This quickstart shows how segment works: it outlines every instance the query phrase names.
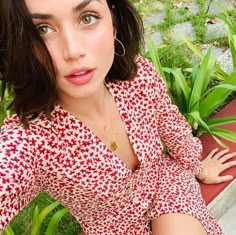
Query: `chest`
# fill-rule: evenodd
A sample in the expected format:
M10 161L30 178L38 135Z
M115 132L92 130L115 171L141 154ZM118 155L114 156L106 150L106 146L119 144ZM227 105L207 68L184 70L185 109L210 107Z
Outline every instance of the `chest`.
M122 187L127 184L134 170L139 165L144 169L148 169L151 165L155 165L162 153L162 147L156 124L155 115L152 109L137 103L127 102L125 105L119 104L116 113L114 130L116 143L118 147L114 153L109 147L110 142L104 139L96 133L80 124L76 119L72 118L65 120L68 124L66 128L60 130L47 141L47 146L42 149L46 152L41 152L41 165L45 170L45 178L51 179L53 176L57 181L59 189L72 190L77 190L89 195L110 196L115 192L122 190Z

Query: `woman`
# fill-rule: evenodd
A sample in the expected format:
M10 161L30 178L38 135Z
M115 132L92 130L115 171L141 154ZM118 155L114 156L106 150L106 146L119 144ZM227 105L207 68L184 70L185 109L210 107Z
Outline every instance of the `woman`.
M205 161L201 162L201 145L200 140L192 136L190 127L170 101L163 81L148 61L138 55L142 34L141 22L137 13L127 0L112 1L108 0L1 0L0 63L3 82L13 90L14 98L13 104L16 114L5 120L0 137L0 181L0 232L22 207L41 191L45 191L66 206L81 224L86 234L173 235L177 234L216 235L222 234L220 227L207 210L200 193L196 177L206 183L214 183L232 180L231 176L222 177L218 176L223 170L236 164L234 161L223 163L235 155L222 151L213 150ZM163 155L162 140L167 147L170 155Z

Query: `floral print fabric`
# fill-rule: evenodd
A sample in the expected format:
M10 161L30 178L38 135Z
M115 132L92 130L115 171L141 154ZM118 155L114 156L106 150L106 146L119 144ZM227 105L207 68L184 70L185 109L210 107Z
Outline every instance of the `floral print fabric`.
M138 72L135 78L129 81L121 81L105 84L115 101L128 135L131 146L140 162L140 166L133 172L111 151L100 140L96 135L79 120L57 104L52 114L52 119L48 120L43 114L31 121L28 130L21 125L16 114L5 120L0 136L0 232L22 208L40 192L45 191L64 205L79 221L87 235L138 235L151 235L150 221L163 214L172 213L183 213L192 215L202 223L208 235L221 235L222 231L207 210L200 193L199 186L194 176L200 169L200 163L202 147L199 139L192 136L191 129L185 120L180 114L176 106L172 105L167 93L164 82L149 62L138 55L136 59ZM163 154L162 141L167 146L170 156Z

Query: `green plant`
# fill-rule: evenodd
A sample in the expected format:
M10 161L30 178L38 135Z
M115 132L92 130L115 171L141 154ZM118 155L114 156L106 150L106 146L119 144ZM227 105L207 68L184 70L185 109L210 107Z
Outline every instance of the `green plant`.
M162 67L158 53L158 48L151 40L148 44L148 51L145 55L151 59L157 70L166 82L172 102L178 106L180 111L186 118L192 128L194 134L199 135L206 132L213 136L216 141L223 146L226 147L218 137L221 137L231 141L236 142L236 133L216 127L224 124L236 121L236 116L224 118L215 119L211 122L210 118L221 105L225 102L226 98L230 95L233 90L236 90L236 71L229 75L222 70L216 63L215 58L211 56L211 47L205 55L192 43L186 39L184 39L184 43L199 56L200 60L196 62L194 66L190 68L180 69L182 68L176 68ZM218 82L214 85L213 81L217 80Z
M9 90L6 89L5 93L2 99L1 97L3 92L2 89L2 84L0 79L0 127L1 125L1 124L4 118L8 116L12 113L10 109L9 108L10 103L11 105L12 100L12 96L9 91Z
M56 201L47 206L39 213L39 210L37 205L34 210L34 214L32 220L31 235L38 235L40 230L41 225L43 221L47 216L50 213L56 208L60 205L59 202ZM48 226L46 230L45 235L54 235L56 231L57 226L61 220L63 216L67 213L68 213L68 209L64 208L57 210L53 215L50 220ZM15 235L15 234L10 225L8 225L5 230L1 235Z
M228 42L230 49L233 62L233 66L235 70L236 68L236 25L232 18L231 18L229 14L221 2L222 1L216 0L217 6L218 4L219 9L221 9L221 13L220 16L225 23L225 27L227 31L228 37Z

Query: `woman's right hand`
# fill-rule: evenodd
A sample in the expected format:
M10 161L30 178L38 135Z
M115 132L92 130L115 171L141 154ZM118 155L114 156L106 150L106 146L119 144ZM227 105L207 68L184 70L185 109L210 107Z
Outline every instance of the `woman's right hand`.
M208 154L206 158L202 160L202 166L203 168L201 172L196 176L198 180L206 184L216 184L228 181L233 179L234 177L231 175L227 175L221 176L220 174L227 169L236 166L236 160L229 160L236 156L236 152L229 153L229 149L225 149L220 151L219 152L217 148L215 149L214 149Z

